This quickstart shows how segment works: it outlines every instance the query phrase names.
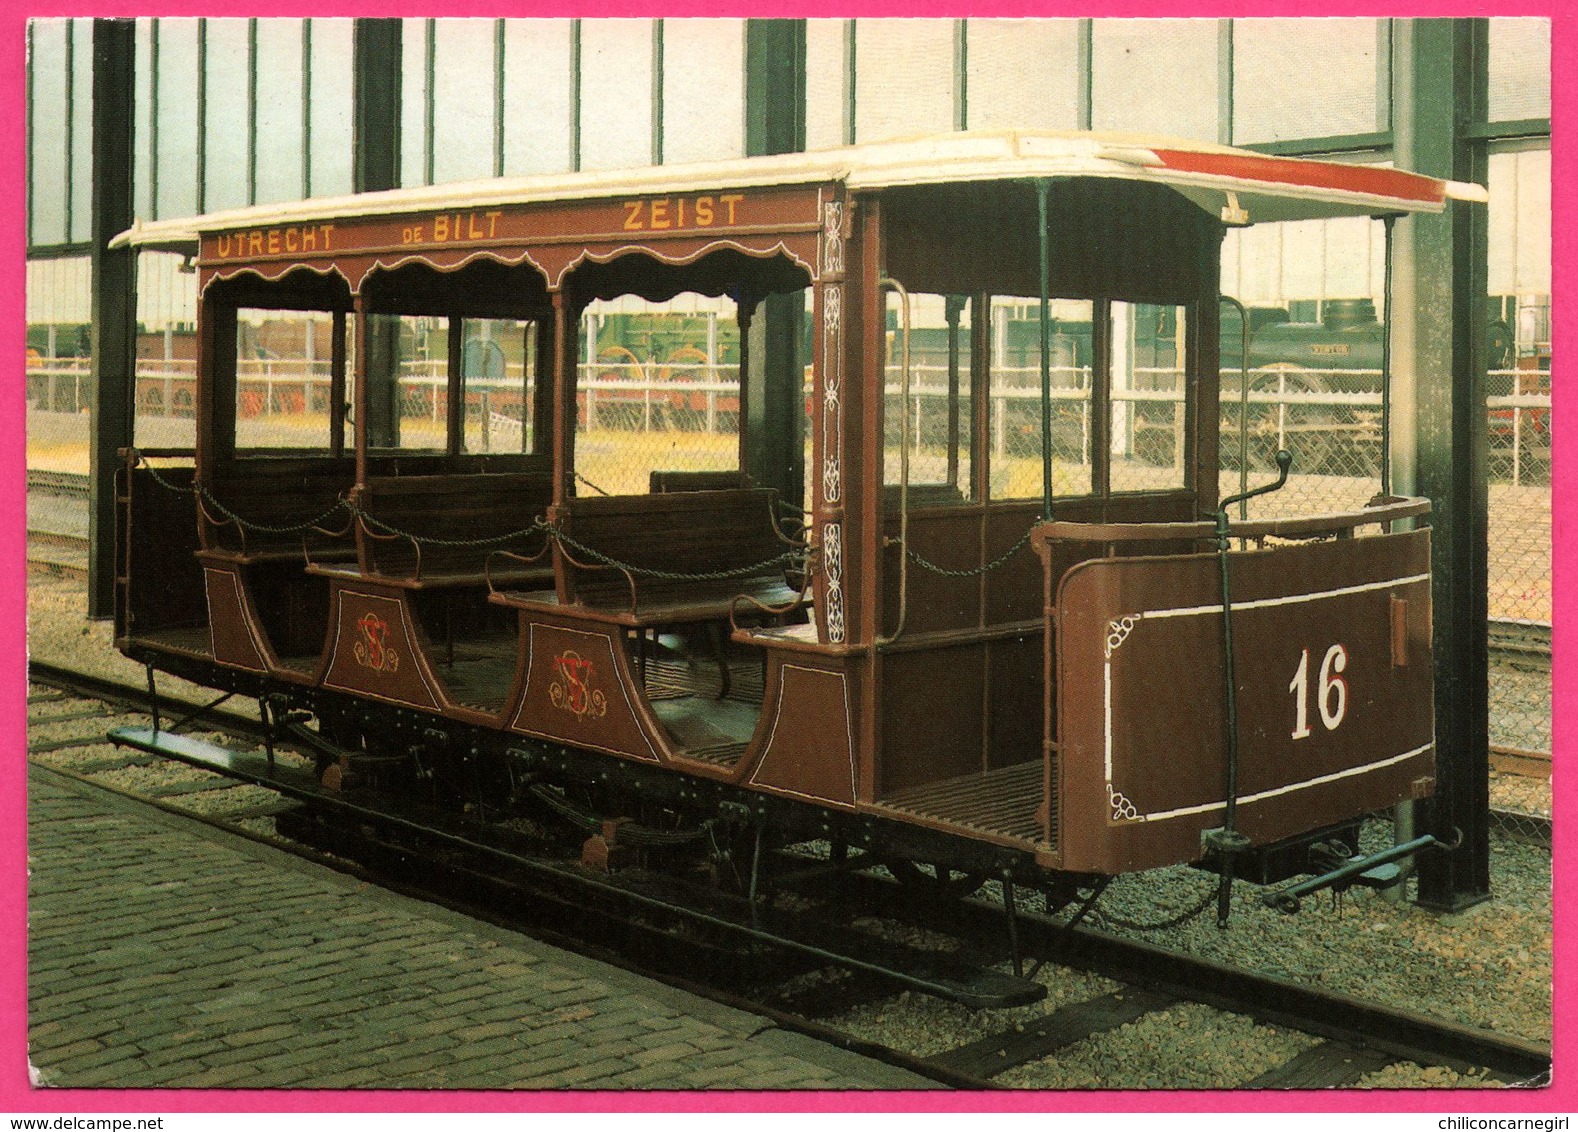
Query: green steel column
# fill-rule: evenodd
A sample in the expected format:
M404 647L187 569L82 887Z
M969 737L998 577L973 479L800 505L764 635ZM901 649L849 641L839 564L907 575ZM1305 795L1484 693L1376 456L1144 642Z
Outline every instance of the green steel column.
M1394 363L1397 390L1394 473L1397 488L1431 498L1437 767L1434 799L1424 810L1419 827L1449 842L1460 830L1463 844L1453 852L1425 854L1418 862L1420 904L1448 911L1477 903L1489 897L1486 390L1485 326L1488 223L1484 205L1451 202L1443 215L1410 217L1397 222ZM1483 20L1422 19L1397 21L1394 122L1398 166L1437 177L1486 183L1487 150L1468 136L1473 125L1486 119L1488 24Z
M131 226L134 210L135 68L135 23L129 19L98 19L93 21L92 198L92 250L93 394L91 415L88 617L98 619L113 617L115 592L115 471L119 463L116 451L133 443L136 315L136 258L132 249L109 250L108 240Z
M353 25L353 191L368 192L400 187L401 175L402 20L358 18ZM368 327L366 369L356 375L358 383L365 382L366 421L358 429L370 444L382 446L398 444L398 321L390 317Z
M742 376L746 440L746 471L759 485L776 488L784 500L799 505L804 495L803 412L800 375L804 367L802 340L805 315L802 295L769 296L752 320L751 373ZM747 21L745 113L747 156L803 151L805 147L805 80L806 26L803 20L755 19Z
M401 167L401 104L402 20L359 18L353 23L353 192L369 192L399 187Z

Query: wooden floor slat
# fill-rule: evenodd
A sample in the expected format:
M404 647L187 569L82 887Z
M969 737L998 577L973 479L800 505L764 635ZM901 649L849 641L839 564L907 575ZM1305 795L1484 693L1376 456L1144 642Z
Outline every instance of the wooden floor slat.
M1042 825L1035 816L1042 799L1043 767L1040 761L1031 761L909 788L882 799L879 803L883 808L960 827L1025 841L1040 841Z

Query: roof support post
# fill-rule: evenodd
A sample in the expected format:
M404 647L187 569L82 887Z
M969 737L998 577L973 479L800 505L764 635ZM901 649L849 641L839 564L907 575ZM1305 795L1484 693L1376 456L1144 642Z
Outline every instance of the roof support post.
M784 500L799 506L804 494L803 398L801 389L804 300L800 295L774 295L762 302L750 324L749 359L749 373L742 371L742 468L758 485L775 488ZM745 154L751 156L804 151L805 145L805 81L806 25L804 20L753 19L746 22Z
M357 295L354 300L355 328L354 357L355 388L354 429L355 480L358 490L366 485L368 473L368 461L370 408L368 375L370 367L371 338L370 319L365 295Z
M359 406L360 450L364 455L371 448L396 448L400 446L402 409L400 380L401 319L397 316L373 313L364 291L358 309L358 324L366 322L365 345L356 375ZM435 403L439 395L437 385L428 385L427 392Z
M1045 177L1034 182L1037 196L1038 270L1039 297L1038 310L1040 384L1040 433L1043 487L1041 520L1051 522L1053 515L1053 462L1051 446L1050 340L1050 320L1048 202L1050 183Z
M129 19L97 19L93 21L92 194L92 252L93 392L91 412L88 617L99 620L113 616L115 593L115 471L119 462L117 450L132 445L135 404L136 254L134 248L109 249L109 239L132 225L134 206L135 23Z
M1431 498L1437 783L1422 826L1449 845L1461 830L1461 846L1450 852L1425 855L1418 861L1420 905L1445 910L1467 907L1489 897L1486 392L1485 323L1487 220L1483 206L1449 203L1443 215L1414 215L1398 221L1397 230L1391 360L1395 376L1393 480L1396 490ZM1473 125L1486 119L1488 23L1484 20L1418 19L1398 21L1394 72L1396 155L1398 166L1433 176L1485 184L1487 148L1469 136Z
M579 314L564 289L551 292L553 360L546 376L552 388L552 435L555 439L553 458L553 505L558 508L574 495L575 459L574 442L578 419L576 393L578 360L577 355ZM589 410L587 428L592 427Z
M465 401L465 375L464 368L465 330L464 319L452 314L448 319L447 340L445 416L446 426L446 449L449 455L458 456L464 451L466 406ZM483 420L484 431L488 423Z

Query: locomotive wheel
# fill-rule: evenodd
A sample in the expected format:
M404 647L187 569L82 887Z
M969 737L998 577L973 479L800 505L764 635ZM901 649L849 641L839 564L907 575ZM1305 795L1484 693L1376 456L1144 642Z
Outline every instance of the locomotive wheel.
M1294 452L1294 467L1306 473L1318 472L1332 461L1337 433L1344 427L1342 407L1321 405L1289 405L1280 413L1278 404L1250 404L1247 423L1249 467L1253 470L1276 470L1275 454L1284 446ZM1249 372L1250 392L1258 394L1297 394L1326 392L1319 380L1295 366L1276 366ZM1224 423L1221 445L1231 467L1237 469L1238 437L1236 390L1223 390Z
M929 897L950 900L963 900L976 892L988 878L985 873L917 863L904 859L893 859L884 862L885 866L901 885Z

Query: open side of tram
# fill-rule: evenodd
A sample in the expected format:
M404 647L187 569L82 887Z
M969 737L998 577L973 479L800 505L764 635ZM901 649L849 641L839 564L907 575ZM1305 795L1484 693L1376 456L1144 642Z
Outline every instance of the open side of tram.
M324 782L349 788L412 759L466 795L510 792L476 762L531 757L542 781L578 790L609 819L661 805L694 822L728 812L791 836L821 836L935 864L1108 875L1313 837L1433 786L1429 546L1422 501L1389 499L1346 515L1227 525L1219 484L1219 250L1227 223L1442 209L1452 186L1413 174L1271 158L1185 143L1070 135L976 135L635 173L500 181L261 208L136 228L122 240L196 253L201 294L196 448L127 450L122 485L116 640L149 667L263 697L277 714L305 711L344 758L324 766ZM587 312L673 309L703 301L738 327L739 435L695 452L635 450L594 426ZM324 410L287 438L259 433L237 376L254 327L273 319L330 335L332 358ZM805 487L748 476L757 445L805 446ZM751 395L795 406L798 436L752 433ZM1006 365L1004 327L1029 316L1040 334ZM792 315L804 334L760 334L767 306ZM933 327L922 415L916 327ZM417 324L446 341L439 363L417 356ZM1060 351L1060 325L1087 327L1088 348ZM414 410L405 373L429 371Z

